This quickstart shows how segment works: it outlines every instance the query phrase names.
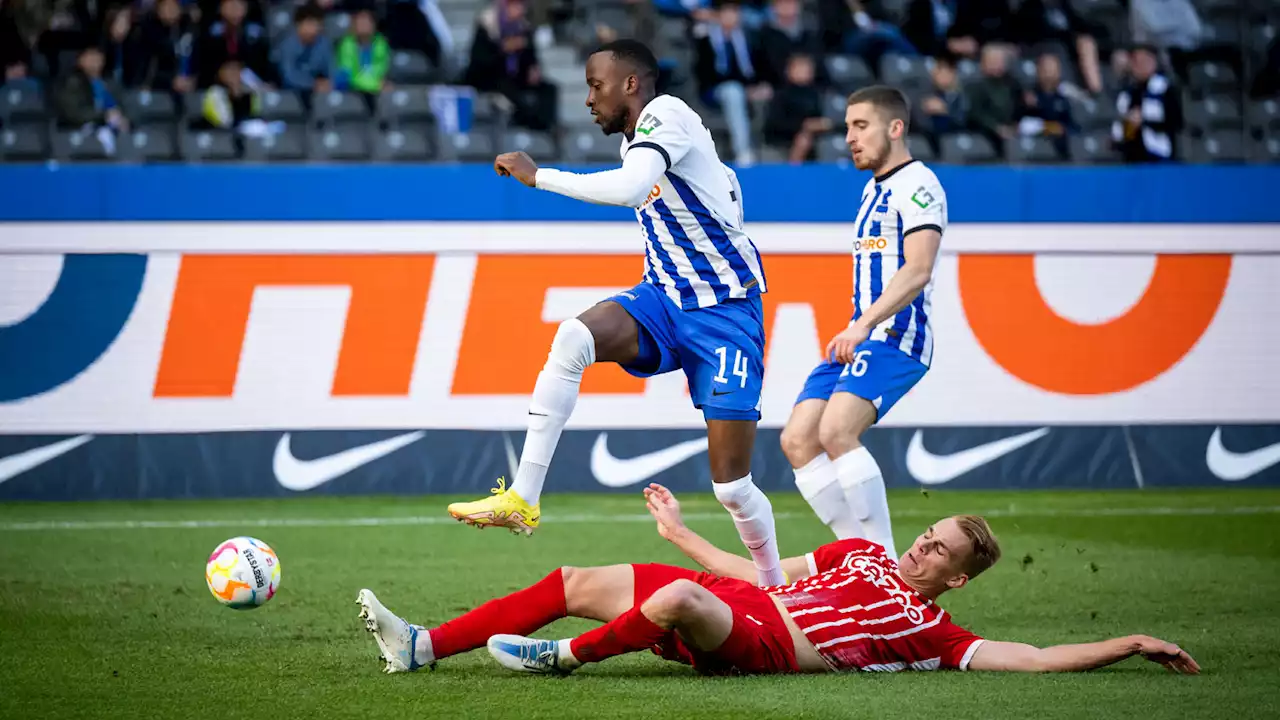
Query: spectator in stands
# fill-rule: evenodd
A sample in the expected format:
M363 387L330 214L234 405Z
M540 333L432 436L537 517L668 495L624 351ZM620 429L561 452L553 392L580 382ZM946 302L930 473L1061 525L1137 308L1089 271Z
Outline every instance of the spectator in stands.
M1037 79L1035 87L1024 92L1018 133L1024 136L1046 136L1051 138L1060 156L1064 158L1068 157L1068 135L1079 131L1072 116L1070 103L1062 90L1061 62L1056 54L1047 52L1040 55L1037 61Z
M731 0L726 0L717 8L717 21L706 26L706 35L697 41L695 70L700 94L704 102L721 110L728 126L735 162L744 166L753 164L755 159L751 141L751 128L748 101L752 99L763 100L768 99L770 90L756 68L763 60L754 38L742 27L739 4Z
M117 102L118 90L111 88L102 75L104 60L101 50L94 45L82 50L78 56L76 69L67 74L55 89L54 100L58 123L60 127L95 133L108 154L114 154L116 133L128 131L128 122Z
M979 56L983 47L989 43L1016 44L1018 40L1014 14L1010 8L1009 0L956 0L956 19L949 32L947 44L951 52L962 57L974 58Z
M261 103L258 91L244 82L245 73L243 67L238 61L230 60L219 70L216 83L205 92L202 107L202 115L207 125L216 128L233 130L237 137L237 146L241 142L238 137L259 137L282 133L285 125L281 121L267 122L261 119Z
M194 24L183 12L179 0L157 0L153 8L142 17L138 29L130 39L132 55L138 59L139 74L138 79L139 84L154 90L171 90L177 93L188 93L196 87L193 76Z
M814 86L815 72L815 63L812 56L797 53L787 63L786 83L775 93L768 110L764 128L765 142L772 146L787 149L789 162L797 164L813 159L816 140L823 133L830 132L833 124L830 119L823 116L821 92Z
M1238 77L1241 73L1242 67L1239 47L1216 43L1206 43L1204 29L1197 11L1191 0L1130 0L1131 27L1134 44L1148 45L1167 55L1173 70L1181 79L1186 80L1188 67L1191 63L1203 61L1214 61L1226 63L1232 66Z
M451 67L450 58L454 50L454 42L450 26L435 0L391 0L387 4L386 33L390 46L395 49L421 52L437 67Z
M512 107L512 123L535 130L548 130L556 123L558 89L543 78L527 17L527 7L524 0L496 0L495 4L479 15L465 82L480 91L501 94Z
M294 31L282 40L278 49L280 78L282 87L301 93L305 103L309 105L312 92L322 93L331 90L330 74L333 63L333 51L331 42L323 33L323 11L313 3L298 7L294 15L295 26Z
M937 152L940 138L947 134L964 131L967 127L969 102L960 84L955 59L945 55L934 59L931 70L932 90L922 100L919 105L919 111L922 117L919 127L926 133Z
M818 0L819 23L822 28L826 47L832 51L861 57L871 67L878 67L880 58L887 54L914 56L918 52L905 38L896 25L889 21L887 13L874 0Z
M198 82L201 87L209 87L216 81L223 66L232 59L241 65L247 84L254 87L274 82L276 78L275 67L270 63L267 33L261 25L246 21L247 5L245 0L222 0L220 7L220 19L211 25L208 34L201 38L196 54L198 69Z
M1068 0L1022 0L1017 12L1018 38L1019 42L1040 52L1056 48L1065 54L1073 54L1086 88L1090 93L1097 94L1102 91L1102 84L1097 37L1102 33L1101 29L1085 21L1074 9Z
M787 83L786 73L792 58L797 54L809 55L815 70L813 81L818 87L827 87L829 81L825 66L822 62L823 48L821 39L817 32L805 22L800 0L772 0L769 23L760 32L760 49L765 60L762 75L772 85L781 86Z
M987 136L999 150L1002 146L1002 140L1013 137L1017 111L1021 93L1017 82L1008 73L1009 50L1006 46L992 43L984 46L981 51L980 62L980 77L965 88L969 109L969 122L972 129Z
M12 0L0 0L0 70L4 71L0 81L1 86L5 81L22 79L29 75L31 63L31 44L23 32L15 13Z
M96 5L84 0L45 0L41 2L28 2L14 8L19 11L20 21L31 32L38 34L37 51L43 55L51 75L61 77L73 69L60 66L62 52L77 51L90 44L96 44L100 28L99 19L95 17Z
M105 32L100 45L104 58L103 76L110 82L118 87L131 88L140 84L141 69L135 51L136 43L130 41L134 30L131 6L113 7L107 14L105 25Z
M1112 125L1112 138L1127 162L1136 163L1170 161L1176 157L1175 139L1182 128L1183 118L1179 91L1164 74L1158 72L1158 51L1155 47L1140 45L1131 50L1128 81L1117 97L1117 110L1119 117Z
M970 49L967 44L962 43L958 49L951 49L948 44L952 39L952 29L955 25L958 0L911 0L907 6L902 28L904 37L921 53L933 57L937 57L950 53L966 55L976 54L976 45Z
M372 112L379 94L391 86L386 79L390 64L390 46L385 36L378 32L373 12L368 9L361 9L352 15L350 32L339 42L336 53L337 58L334 85L338 90L351 90L361 94Z

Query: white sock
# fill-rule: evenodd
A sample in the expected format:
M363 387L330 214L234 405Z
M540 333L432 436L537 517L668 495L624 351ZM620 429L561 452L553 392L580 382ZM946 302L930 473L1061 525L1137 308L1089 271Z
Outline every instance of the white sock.
M771 504L766 495L756 487L749 475L729 483L717 483L713 485L716 498L729 512L744 544L750 552L758 573L759 586L782 585L785 579L780 566L781 562L775 534L775 527Z
M555 337L546 363L536 382L529 408L528 429L515 479L510 489L531 505L538 504L547 472L563 429L576 404L582 375L586 368L595 362L595 341L589 329L576 318L562 322Z
M417 664L425 666L435 662L435 658L429 629L422 626L415 626L418 630L414 645L414 659Z
M796 487L822 522L832 530L838 539L861 537L861 525L848 504L837 477L835 465L824 451L802 467L794 470Z
M883 546L891 557L897 557L892 535L892 529L884 481L878 464L865 447L860 447L841 456L834 461L838 481L852 514L861 524L861 537Z
M558 666L564 670L572 670L581 666L582 662L577 659L573 654L571 650L572 639L562 639L558 641Z

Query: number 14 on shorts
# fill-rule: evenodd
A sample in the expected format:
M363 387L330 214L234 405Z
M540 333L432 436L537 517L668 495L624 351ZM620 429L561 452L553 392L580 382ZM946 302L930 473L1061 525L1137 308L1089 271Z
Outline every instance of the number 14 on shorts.
M748 378L748 361L739 349L735 349L732 364L732 375L739 378L739 386L745 389ZM729 348L722 346L715 349L715 353L719 356L719 371L713 379L716 383L726 384L731 381L725 374Z

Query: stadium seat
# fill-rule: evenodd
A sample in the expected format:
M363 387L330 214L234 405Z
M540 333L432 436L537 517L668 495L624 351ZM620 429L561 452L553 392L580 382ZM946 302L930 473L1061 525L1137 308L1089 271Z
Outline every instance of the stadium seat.
M273 47L277 47L281 41L293 28L293 12L289 6L276 6L269 11L266 18L269 39Z
M179 101L180 122L185 126L190 126L203 118L203 93L199 92L191 92L183 95Z
M1022 136L1007 140L1004 144L1006 156L1011 162L1020 163L1059 163L1064 160L1053 143L1049 138L1041 136Z
M1237 87L1238 80L1233 69L1227 63L1211 62L1193 64L1188 70L1191 89L1203 92L1217 92L1230 91Z
M367 161L371 154L369 138L369 128L367 124L345 125L312 133L309 139L309 157L313 160L321 160L335 162Z
M398 87L394 90L382 94L378 101L378 117L394 126L403 123L414 123L430 121L433 117L428 87Z
M431 64L425 55L417 52L400 50L393 53L388 74L388 79L397 84L423 84L431 82L433 73Z
M439 140L442 156L451 160L458 160L466 162L492 162L497 155L493 134L481 128L468 133L443 133Z
M1222 18L1203 23L1204 35L1205 42L1228 45L1239 45L1241 40L1241 33L1239 24L1235 18Z
M320 93L313 96L312 109L312 118L323 123L337 123L363 121L369 119L369 109L364 99L357 93L334 92Z
M1202 138L1184 138L1183 157L1194 163L1227 163L1242 162L1245 158L1243 142L1239 132L1224 131L1211 133Z
M419 162L431 159L434 155L430 133L424 130L404 129L393 129L383 133L375 133L373 148L373 155L376 160L396 162Z
M307 134L305 128L296 126L288 126L282 133L263 136L243 138L244 152L244 159L252 161L299 161L307 158Z
M168 92L153 92L145 89L125 92L121 102L125 116L129 119L132 124L137 125L171 122L176 119L176 109L172 94Z
M1025 58L1019 61L1014 61L1010 64L1009 71L1009 75L1015 79L1022 88L1034 88L1036 85L1036 60L1032 58ZM1067 66L1064 65L1063 69L1066 73Z
M1265 138L1254 138L1250 142L1247 160L1252 163L1269 164L1280 163L1280 137L1269 137Z
M182 155L189 162L212 162L237 160L238 155L231 132L219 130L192 130L183 132L180 139Z
M881 59L880 68L880 76L883 83L900 88L909 94L921 93L931 87L932 80L925 59L920 57L908 57L893 55L887 55Z
M549 134L521 129L511 129L503 135L501 145L503 151L522 151L527 153L536 161L542 162L556 157L556 145L553 138Z
M43 124L22 124L6 126L0 129L0 159L9 160L39 160L47 157L48 151L45 135L45 129Z
M99 140L96 132L87 132L79 130L55 130L51 136L51 141L54 158L60 161L89 162L104 162L114 160L120 144L128 140L123 136L117 137L116 153L109 154L106 148Z
M1069 152L1071 157L1076 163L1085 164L1111 164L1120 162L1121 158L1119 152L1114 148L1110 134L1106 131L1096 131L1096 132L1074 135L1069 138Z
M1268 99L1268 100L1249 102L1247 127L1253 132L1261 135L1280 134L1280 100Z
M1116 118L1115 104L1109 99L1098 101L1091 99L1086 99L1079 101L1071 101L1071 112L1073 118L1083 131L1089 131L1109 128L1111 124Z
M833 85L843 91L848 92L870 85L874 83L874 77L870 69L860 57L843 55L828 55L825 60L826 68Z
M967 133L959 133L943 136L941 143L941 155L943 162L962 164L976 164L994 162L999 159L999 155L989 139L979 134Z
M133 161L169 161L177 159L178 155L174 129L169 123L160 125L148 125L137 127L126 136L121 137L119 142L121 159Z
M843 126L845 122L845 116L847 108L847 96L836 92L827 92L823 98L823 104L824 116L831 120L837 126Z
M816 142L816 151L819 162L851 162L850 153L844 134L832 133L819 137Z
M20 122L26 120L35 120L42 119L45 115L45 103L43 95L39 86L33 82L25 83L11 82L0 86L0 121L6 124Z
M620 145L616 138L606 138L597 126L570 127L562 138L562 146L565 158L571 162L602 163L618 162Z
M261 112L264 120L279 120L287 122L295 122L307 119L307 113L299 95L293 91L283 90L281 91L268 91L262 94L261 101Z
M1241 115L1239 106L1235 100L1229 97L1221 96L1211 96L1202 101L1189 103L1186 109L1186 123L1190 128L1204 130L1224 129L1233 130L1239 129L1241 125Z
M912 157L926 163L931 163L936 161L936 155L933 145L926 136L916 134L908 135L908 148Z
M324 35L336 43L336 42L346 35L351 25L351 18L348 14L339 12L335 13L331 12L325 16L324 25Z

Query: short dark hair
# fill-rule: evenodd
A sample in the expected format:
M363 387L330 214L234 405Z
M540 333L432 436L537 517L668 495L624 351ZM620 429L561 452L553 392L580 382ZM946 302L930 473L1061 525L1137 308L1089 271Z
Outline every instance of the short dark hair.
M650 48L640 41L632 39L618 39L599 46L595 53L611 53L615 60L623 61L631 64L642 79L647 79L652 82L656 82L659 72L658 60Z
M848 96L847 106L864 103L869 104L888 116L890 120L897 119L902 121L905 126L909 124L910 110L909 101L903 92L893 87L882 85L874 85L857 90Z
M324 11L315 2L309 2L296 8L294 15L294 20L295 24L300 23L306 20L315 20L319 22L323 22L324 16Z

